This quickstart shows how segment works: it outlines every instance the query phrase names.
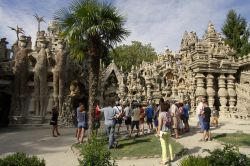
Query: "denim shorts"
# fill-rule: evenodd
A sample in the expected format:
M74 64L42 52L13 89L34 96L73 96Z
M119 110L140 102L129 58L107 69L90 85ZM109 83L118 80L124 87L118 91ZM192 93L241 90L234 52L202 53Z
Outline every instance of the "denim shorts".
M81 128L88 129L88 127L86 123L82 122L78 123L78 128Z

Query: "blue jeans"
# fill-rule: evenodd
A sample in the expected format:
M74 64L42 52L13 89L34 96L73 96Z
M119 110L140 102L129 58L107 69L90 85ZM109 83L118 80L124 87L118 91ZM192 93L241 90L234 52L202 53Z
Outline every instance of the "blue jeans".
M109 139L109 143L108 148L110 149L113 145L115 141L115 136L114 138L115 130L115 124L111 124L113 125L105 125L106 131L106 133Z

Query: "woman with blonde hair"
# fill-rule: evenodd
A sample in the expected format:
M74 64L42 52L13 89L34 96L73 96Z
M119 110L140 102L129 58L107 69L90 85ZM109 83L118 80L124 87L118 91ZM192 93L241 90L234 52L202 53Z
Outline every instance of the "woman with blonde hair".
M173 159L173 153L172 146L169 141L170 141L171 129L172 123L172 119L171 115L169 111L170 105L168 102L165 102L161 107L161 111L159 115L159 118L158 133L157 133L160 138L160 140L162 151L162 161L159 163L164 164L165 164L169 161L172 161Z

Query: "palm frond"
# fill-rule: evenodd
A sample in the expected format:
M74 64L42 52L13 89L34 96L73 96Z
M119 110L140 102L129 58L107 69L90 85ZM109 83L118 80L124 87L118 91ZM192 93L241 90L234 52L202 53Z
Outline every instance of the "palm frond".
M62 31L61 35L63 36L68 44L71 51L72 56L79 57L76 59L81 59L84 55L88 48L95 47L95 50L100 50L96 52L105 52L101 51L111 47L118 42L120 42L128 36L129 34L128 30L124 28L125 20L123 16L119 14L117 10L111 3L101 2L97 0L74 0L68 8L63 8L56 12L54 18L59 24Z

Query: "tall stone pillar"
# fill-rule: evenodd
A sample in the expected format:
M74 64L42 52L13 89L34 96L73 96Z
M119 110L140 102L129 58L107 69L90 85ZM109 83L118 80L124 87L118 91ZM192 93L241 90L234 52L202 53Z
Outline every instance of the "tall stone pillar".
M226 115L228 111L227 103L228 91L226 89L226 82L225 84L226 76L225 78L224 74L221 74L218 79L219 79L219 89L218 94L220 102L220 112L221 116L226 116Z
M208 104L211 110L215 109L214 108L214 104L215 98L214 100L215 92L215 91L213 87L214 83L213 85L214 76L212 74L208 74L206 78L207 82L207 90L206 90L208 97Z
M204 97L206 96L206 91L204 87L204 81L205 77L202 73L198 73L195 77L196 81L197 79L197 83L196 87L197 87L195 92L196 98L196 99L201 96Z
M147 98L151 98L151 88L150 84L147 84Z
M229 112L230 116L234 113L236 109L235 104L236 106L236 97L235 84L234 82L235 78L234 76L230 74L229 76L228 74L227 81L228 94L229 98Z

